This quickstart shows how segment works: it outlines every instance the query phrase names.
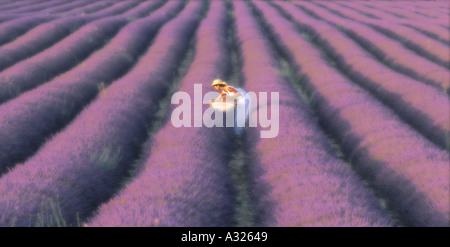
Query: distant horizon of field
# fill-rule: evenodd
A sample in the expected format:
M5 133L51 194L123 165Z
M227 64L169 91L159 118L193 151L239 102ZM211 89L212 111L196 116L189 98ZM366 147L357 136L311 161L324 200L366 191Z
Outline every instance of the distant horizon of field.
M443 1L345 1L181 0L19 1L0 0L0 227L69 227L127 226L198 227L424 227L450 227L450 3ZM229 116L214 114L205 95L216 90L211 84L218 78L237 89L255 93L245 128L210 126L204 122L224 123ZM263 137L270 129L275 135ZM173 118L184 118L174 125ZM186 104L181 115L179 105ZM253 127L249 119L257 121Z

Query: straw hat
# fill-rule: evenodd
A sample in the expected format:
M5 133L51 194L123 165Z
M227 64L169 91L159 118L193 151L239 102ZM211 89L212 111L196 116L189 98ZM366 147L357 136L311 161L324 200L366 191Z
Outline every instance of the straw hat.
M215 79L211 85L212 86L221 85L225 85L223 86L227 85L227 83L219 79Z

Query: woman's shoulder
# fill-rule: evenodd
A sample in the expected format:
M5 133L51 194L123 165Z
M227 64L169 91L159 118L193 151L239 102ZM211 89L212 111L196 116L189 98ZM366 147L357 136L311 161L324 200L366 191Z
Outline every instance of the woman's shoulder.
M227 89L225 90L230 90L230 89L234 91L236 91L236 88L232 86L229 85L225 87Z

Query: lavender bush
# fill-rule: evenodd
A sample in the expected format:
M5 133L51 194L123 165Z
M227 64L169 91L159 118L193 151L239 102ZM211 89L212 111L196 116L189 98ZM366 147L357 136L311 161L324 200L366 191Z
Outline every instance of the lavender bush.
M280 120L280 132L276 138L268 139L261 139L254 134L250 134L250 141L254 149L256 163L253 172L254 183L253 188L254 197L261 214L257 219L257 225L266 226L387 226L393 224L380 208L374 196L357 176L335 156L324 135L314 121L311 114L290 85L278 73L277 60L260 27L246 3L239 1L234 1L237 32L243 57L243 71L246 88L250 91L257 92L262 91L279 92L280 96L279 110ZM258 69L264 66L264 72ZM258 5L264 2L253 2ZM271 19L275 17L270 13Z
M61 5L57 6L50 7L39 11L32 11L35 12L45 14L49 14L58 13L73 9L73 8L84 7L89 4L93 2L92 1L86 0L78 0L80 1L67 2Z
M71 70L60 75L44 85L21 95L17 98L0 106L0 135L3 142L0 142L0 174L8 168L34 153L50 134L54 133L65 125L85 106L112 81L125 72L135 63L139 55L143 53L150 43L151 39L162 25L181 9L182 5L180 1L175 1L158 10L150 16L133 22L125 27L103 48L93 54L81 64Z
M450 127L448 107L450 90L448 3L415 1L405 5L398 2L315 2L291 1L105 0L96 1L38 0L19 1L0 0L0 226L449 226L450 200L449 169ZM177 128L169 122L177 105L167 103L175 90L193 97L200 83L204 94L213 90L209 84L218 77L251 93L268 92L270 105L264 106L263 97L252 100L250 119L257 118L257 127L245 127L237 136L233 128L183 127ZM196 98L191 102L194 124L208 107L206 103L199 112L194 105ZM266 109L271 123L263 128Z
M102 11L91 15L62 18L40 25L10 43L4 45L0 47L0 71L22 60L27 57L30 57L38 52L48 48L78 29L82 26L90 22L113 15L120 15L126 18L136 18L143 17L157 7L161 6L161 1L153 1L151 2L145 2L141 5L128 11L125 11L134 5L126 4L128 5L122 4L102 10Z
M41 4L39 3L46 2L42 0L40 1L35 1L32 3L21 1L6 2L3 4L2 4L0 12L3 12L17 8L20 8L26 6L31 6L37 4Z
M321 3L321 5L338 12L347 18L350 18L355 21L367 24L375 29L394 37L412 50L446 67L450 67L450 56L447 56L450 52L449 46L442 43L429 37L410 27L405 26L392 22L384 20L375 20L359 13L348 9L336 4L325 3Z
M79 7L74 9L72 7L70 10L62 11L58 13L62 16L66 16L81 15L89 14L100 11L112 6L115 2L105 0L101 1L100 1L89 4L88 5Z
M23 14L25 13L42 11L46 9L60 6L68 3L67 1L61 0L55 0L51 1L47 1L35 2L35 4L31 4L26 2L20 2L23 3L19 5L15 5L13 8L5 9L2 8L2 12L5 13L19 13Z
M305 78L303 82L310 94L314 94L313 102L317 107L317 112L327 128L339 138L342 147L349 156L356 170L370 181L372 185L380 191L406 223L410 225L431 226L449 226L449 201L448 166L449 160L448 153L440 149L422 137L399 119L393 112L362 89L351 82L325 61L318 50L303 37L295 31L295 26L272 11L270 16L270 25L285 50L298 65L297 72Z
M447 43L450 42L450 34L446 28L432 23L421 21L405 19L396 18L393 16L388 14L383 11L381 11L374 9L365 9L357 4L353 5L348 5L350 4L344 2L340 2L340 4L364 13L373 16L378 19L382 19L407 26L409 26L437 37L441 40Z
M221 128L209 128L205 127L197 128L176 128L168 121L163 128L152 138L151 155L141 173L117 196L107 203L101 206L96 216L88 222L88 226L230 226L233 220L232 199L230 189L231 179L227 166L227 152L233 138ZM229 66L230 58L226 51L226 40L222 38L226 33L226 10L224 2L218 1L213 1L206 17L199 28L196 38L195 56L188 72L181 82L179 90L194 96L194 83L203 83L203 92L211 91L209 83L216 78L225 76Z
M109 87L75 119L70 126L47 142L38 153L26 162L16 167L0 179L0 206L2 210L0 217L0 225L29 225L31 220L33 226L43 213L40 205L49 200L58 202L62 220L68 225L72 225L88 216L97 205L111 196L117 190L126 169L136 156L140 146L145 139L146 126L151 121L156 103L168 87L168 82L187 48L188 41L193 34L199 20L197 16L203 8L203 2L192 0L177 17L164 26L151 47L142 57L137 65L128 73Z
M13 19L9 21L4 22L0 24L0 33L2 34L0 37L0 45L3 45L13 40L19 36L23 34L32 28L42 23L44 23L54 19L56 16L48 16L44 15L34 16L29 16Z
M338 62L338 66L347 73L358 79L358 82L370 90L371 93L382 99L384 103L390 106L411 124L434 141L445 148L447 144L447 137L450 132L450 119L448 109L441 106L450 104L448 96L435 88L424 84L392 70L390 68L379 62L369 53L352 40L327 23L310 17L299 9L293 8L291 4L285 3L275 3L279 6L295 20L302 28L312 32L316 39L320 39L326 50L334 56Z
M366 7L367 6L373 9L378 9L381 11L385 11L389 14L390 13L403 19L407 19L421 21L437 23L447 26L450 20L448 14L439 13L434 10L431 12L429 11L425 12L421 9L412 11L399 8L399 3L393 3L390 9L388 5L384 5L381 3L367 3ZM419 3L416 7L424 3L419 2ZM427 4L428 8L431 4ZM436 5L438 4L433 4ZM406 7L409 8L411 7Z
M448 69L431 62L405 48L397 41L391 39L381 34L362 24L347 20L331 13L328 11L308 3L298 2L297 4L311 10L326 21L330 21L355 37L359 40L365 43L367 49L376 54L391 65L393 65L405 73L411 75L416 76L420 78L424 78L432 83L446 92L449 92L450 88L450 82L448 79Z

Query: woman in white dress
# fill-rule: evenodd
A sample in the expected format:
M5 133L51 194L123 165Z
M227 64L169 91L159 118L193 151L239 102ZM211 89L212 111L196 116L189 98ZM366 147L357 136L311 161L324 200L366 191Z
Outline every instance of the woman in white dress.
M234 108L233 106L234 114L234 130L237 135L241 135L244 129L246 120L249 112L250 98L246 97L247 93L246 91L240 88L234 87L229 85L225 82L219 79L215 79L211 85L221 94L214 100L212 100L212 103L217 101L226 102L234 102ZM245 109L245 113L243 114L237 111L242 111L240 110ZM229 109L226 107L221 108L225 111Z

